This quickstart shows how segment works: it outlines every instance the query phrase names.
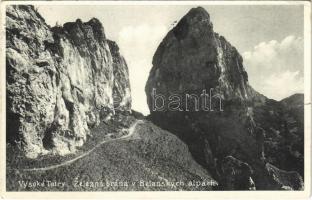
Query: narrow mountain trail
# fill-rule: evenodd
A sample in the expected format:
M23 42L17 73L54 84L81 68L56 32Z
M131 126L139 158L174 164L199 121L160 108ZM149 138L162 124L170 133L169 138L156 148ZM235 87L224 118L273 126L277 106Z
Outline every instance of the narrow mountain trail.
M17 170L22 171L24 172L39 171L43 171L52 170L61 167L69 165L80 159L81 159L87 156L91 153L93 152L102 145L109 142L121 140L127 140L135 133L136 127L139 124L141 124L145 122L142 120L138 120L132 124L128 129L129 134L122 136L122 137L109 140L105 140L101 142L94 147L88 151L72 159L61 163L56 165L52 165L47 167L38 168L24 169L14 169Z

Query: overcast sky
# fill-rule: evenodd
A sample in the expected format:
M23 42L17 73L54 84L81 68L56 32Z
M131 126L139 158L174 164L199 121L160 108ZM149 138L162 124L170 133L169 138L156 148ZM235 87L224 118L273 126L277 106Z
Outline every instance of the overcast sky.
M286 5L282 6L264 6L258 5L240 6L242 5L213 6L208 5L203 6L209 13L214 26L214 30L224 36L230 43L236 47L243 57L245 69L247 70L250 84L258 91L270 98L279 100L297 92L303 92L303 6ZM37 7L41 15L47 20L45 21L53 27L58 21L59 25L70 21L74 21L79 18L86 22L93 17L98 18L103 24L107 38L111 39L117 42L127 62L129 68L133 102L133 109L147 114L149 113L146 101L144 88L150 70L152 66L152 58L155 51L161 40L172 27L172 23L180 18L187 13L189 9L196 6L186 6L182 5L174 6L110 6L106 5L98 6L61 6L41 5Z

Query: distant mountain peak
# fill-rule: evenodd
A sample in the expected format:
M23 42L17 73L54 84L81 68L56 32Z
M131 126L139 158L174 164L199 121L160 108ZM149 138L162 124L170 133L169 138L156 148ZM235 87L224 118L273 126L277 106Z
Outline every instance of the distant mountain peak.
M281 100L280 102L287 106L293 107L294 106L303 106L304 102L304 94L302 93L296 93L292 95Z

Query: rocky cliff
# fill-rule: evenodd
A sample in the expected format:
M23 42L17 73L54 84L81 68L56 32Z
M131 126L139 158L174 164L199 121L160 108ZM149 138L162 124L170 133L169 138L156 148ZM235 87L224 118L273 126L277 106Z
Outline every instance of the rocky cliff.
M107 39L101 22L94 18L87 22L83 22L79 19L75 22L69 22L61 26L49 27L33 6L18 5L20 6L8 6L6 12L6 62L7 96L7 142L11 144L17 144L25 153L27 157L35 158L40 154L51 152L62 155L74 152L77 146L83 145L90 133L90 128L99 124L101 120L106 120L115 113L116 108L119 111L131 112L131 98L127 65L124 59L120 54L116 43Z
M248 76L243 65L243 59L236 49L222 36L214 32L212 23L209 15L203 8L199 7L190 10L164 38L153 57L153 65L145 88L149 107L151 112L149 119L163 128L175 134L188 145L196 161L207 169L219 183L219 189L226 190L267 189L302 189L303 163L303 124L297 123L292 114L285 107L288 101L279 102L269 99L255 91L248 83ZM289 130L291 126L292 134Z

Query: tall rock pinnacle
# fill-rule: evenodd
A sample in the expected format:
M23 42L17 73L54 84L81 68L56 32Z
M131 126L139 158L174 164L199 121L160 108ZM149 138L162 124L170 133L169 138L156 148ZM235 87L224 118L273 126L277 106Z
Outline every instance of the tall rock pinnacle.
M186 91L200 92L204 89L208 91L212 88L226 100L234 99L245 100L250 100L254 97L256 93L248 84L248 77L243 65L243 59L236 49L223 37L213 31L213 26L210 20L210 17L206 10L200 7L197 7L190 10L165 37L159 46L153 58L153 67L150 73L148 81L146 85L146 91L148 99L148 104L151 105L151 97L153 87L158 92L165 95L175 93L180 94Z

